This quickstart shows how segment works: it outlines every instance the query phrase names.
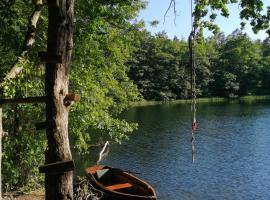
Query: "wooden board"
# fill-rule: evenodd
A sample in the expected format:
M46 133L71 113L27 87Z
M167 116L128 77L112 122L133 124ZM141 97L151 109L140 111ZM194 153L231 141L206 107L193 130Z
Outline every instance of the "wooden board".
M74 169L74 163L71 159L70 161L65 161L53 163L49 164L39 167L39 171L40 173L53 174L57 174L66 172L71 171L75 170Z
M35 124L36 130L43 130L49 127L53 126L53 125L52 121L47 121L38 123Z
M56 63L60 64L63 63L63 59L62 55L51 54L46 52L39 52L38 55L40 59L41 62L50 63Z
M117 184L105 187L109 190L112 190L113 191L121 189L133 187L132 186L130 183L123 183L121 184Z
M33 97L21 98L5 99L0 99L0 105L3 104L17 104L32 103L44 103L46 100L46 96L43 96L39 97Z

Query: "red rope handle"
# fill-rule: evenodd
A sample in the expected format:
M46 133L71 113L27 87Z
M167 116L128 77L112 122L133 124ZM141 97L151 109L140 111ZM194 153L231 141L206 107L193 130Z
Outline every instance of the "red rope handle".
M195 118L192 123L192 133L194 133L194 135L197 128L197 123Z

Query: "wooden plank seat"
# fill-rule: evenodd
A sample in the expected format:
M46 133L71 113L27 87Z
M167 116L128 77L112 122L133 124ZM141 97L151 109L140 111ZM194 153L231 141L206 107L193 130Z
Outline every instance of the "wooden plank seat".
M129 188L133 186L129 183L120 183L122 184L117 184L105 187L107 188L107 189L112 191L117 190L124 189L125 188Z

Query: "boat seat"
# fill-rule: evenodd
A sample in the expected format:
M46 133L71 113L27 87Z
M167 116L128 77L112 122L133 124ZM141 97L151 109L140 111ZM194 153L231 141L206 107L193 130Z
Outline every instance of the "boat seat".
M129 183L120 183L122 184L117 184L105 187L107 188L107 189L112 191L117 190L124 189L125 188L129 188L133 186Z

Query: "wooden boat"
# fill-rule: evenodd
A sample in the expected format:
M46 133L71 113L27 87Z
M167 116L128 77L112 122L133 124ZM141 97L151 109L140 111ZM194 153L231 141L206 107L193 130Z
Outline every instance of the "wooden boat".
M101 191L105 193L108 199L119 200L157 200L156 194L153 188L147 183L128 172L119 169L106 166L98 165L91 167L85 169L86 175L91 183L96 189Z

